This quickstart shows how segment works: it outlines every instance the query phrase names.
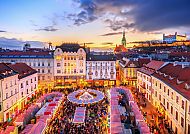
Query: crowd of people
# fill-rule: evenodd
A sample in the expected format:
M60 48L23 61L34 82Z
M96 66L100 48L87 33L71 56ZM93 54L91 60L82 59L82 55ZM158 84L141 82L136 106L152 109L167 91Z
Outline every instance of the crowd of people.
M59 108L57 112L53 118L50 121L47 126L48 126L45 133L48 134L74 134L72 133L79 134L106 134L108 130L107 126L108 124L108 106L109 104L106 93L105 96L105 98L101 101L97 103L93 104L83 105L75 104L66 99L68 98L67 97L68 93L65 93L65 99ZM73 120L76 107L79 107L77 106L83 107L81 106L86 107L85 119L84 123L73 123Z

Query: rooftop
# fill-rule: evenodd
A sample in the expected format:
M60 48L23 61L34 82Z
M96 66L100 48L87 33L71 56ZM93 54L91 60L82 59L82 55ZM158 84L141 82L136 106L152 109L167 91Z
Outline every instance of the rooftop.
M180 65L175 65L171 63L168 64L161 68L153 74L153 76L159 79L171 87L176 91L189 100L190 100L190 71L190 67L184 67Z
M17 72L19 73L19 79L26 77L35 73L37 73L37 71L26 64L24 63L18 63L14 64L8 65Z
M41 52L37 52L25 51L27 52L19 51L12 51L8 52L0 52L0 58L53 58L53 53L51 52L45 51Z
M87 61L116 61L116 57L112 54L104 55L96 55L91 54L87 55Z
M166 63L162 61L151 60L153 61L151 61L147 64L140 68L139 71L144 73L148 75L151 75L152 74L159 69Z
M58 46L55 47L57 48L61 48L63 52L77 52L79 48L85 48L81 46L77 43L63 43L62 45Z
M0 63L0 79L6 78L7 77L12 76L16 74L17 74L17 72L11 68L10 68L8 64L4 63Z

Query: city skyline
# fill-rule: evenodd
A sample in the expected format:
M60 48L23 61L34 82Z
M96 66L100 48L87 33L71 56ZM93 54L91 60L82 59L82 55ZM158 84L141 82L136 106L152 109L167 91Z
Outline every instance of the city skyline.
M162 1L164 0L156 1L151 1L147 2L138 0L133 1L127 0L121 0L113 1L109 0L105 1L93 0L50 0L34 1L30 0L26 1L22 0L13 1L9 0L1 0L0 9L0 41L2 46L4 47L2 42L7 42L11 39L13 43L5 46L18 47L20 42L29 41L38 41L36 42L31 42L37 46L43 42L51 42L55 45L59 45L63 42L70 42L87 43L89 47L115 47L116 44L121 44L122 31L125 30L127 42L151 40L162 40L162 33L171 34L177 32L180 34L185 34L189 35L190 18L183 16L189 16L190 12L188 6L190 3L186 0L182 2L176 0Z

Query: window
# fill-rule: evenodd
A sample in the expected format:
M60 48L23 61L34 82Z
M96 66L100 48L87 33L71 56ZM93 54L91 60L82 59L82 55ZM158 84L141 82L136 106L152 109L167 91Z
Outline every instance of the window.
M159 95L159 99L161 102L161 95Z
M50 66L50 63L48 61L48 66Z
M57 67L60 67L61 65L61 63L57 63Z
M38 80L40 80L40 76L38 76Z
M157 80L155 85L156 85L157 88Z
M176 110L176 119L178 122L178 112Z
M67 66L67 63L64 63L64 66Z
M171 98L173 101L173 91L171 94Z
M12 80L10 83L10 87L12 87Z
M44 66L44 62L42 62L42 66Z
M38 69L38 73L40 73L40 69Z
M163 103L165 106L165 99L163 99Z
M167 109L169 109L169 103L167 101Z
M169 93L170 93L168 88L168 93L167 94L169 97Z
M184 109L184 101L182 99L182 109Z
M6 100L8 97L8 93L6 93Z
M23 88L23 83L21 83L21 88Z
M11 97L13 95L13 91L11 89Z
M48 73L51 73L50 69L48 69Z
M83 73L83 70L81 68L80 73Z
M184 119L185 118L181 117L181 126L184 127Z
M42 80L45 80L45 76L42 76Z
M157 91L155 91L155 95L157 98Z
M40 66L40 62L39 61L38 66Z
M68 60L70 60L70 57L68 57Z
M15 79L15 81L15 86L17 83Z
M23 92L21 92L21 96L23 97Z
M179 96L176 96L176 102L178 105L179 101Z
M15 88L15 93L16 95L17 91Z
M26 81L26 85L28 85L28 81Z
M164 85L164 92L166 92L166 87Z
M171 105L171 114L173 114L173 107Z
M57 70L57 73L61 73L61 70Z
M33 83L33 80L31 78L31 83Z
M160 84L160 90L162 87L160 82Z
M27 88L27 95L29 93Z
M44 73L44 69L42 69L42 73Z
M35 76L35 80L36 82L36 78Z
M36 89L36 83L34 88Z
M34 68L36 65L36 63L33 63Z

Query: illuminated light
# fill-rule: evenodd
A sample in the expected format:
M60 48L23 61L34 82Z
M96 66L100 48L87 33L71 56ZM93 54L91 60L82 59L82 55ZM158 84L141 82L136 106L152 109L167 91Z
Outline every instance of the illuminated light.
M56 55L56 60L61 60L62 58L59 54L57 57Z

